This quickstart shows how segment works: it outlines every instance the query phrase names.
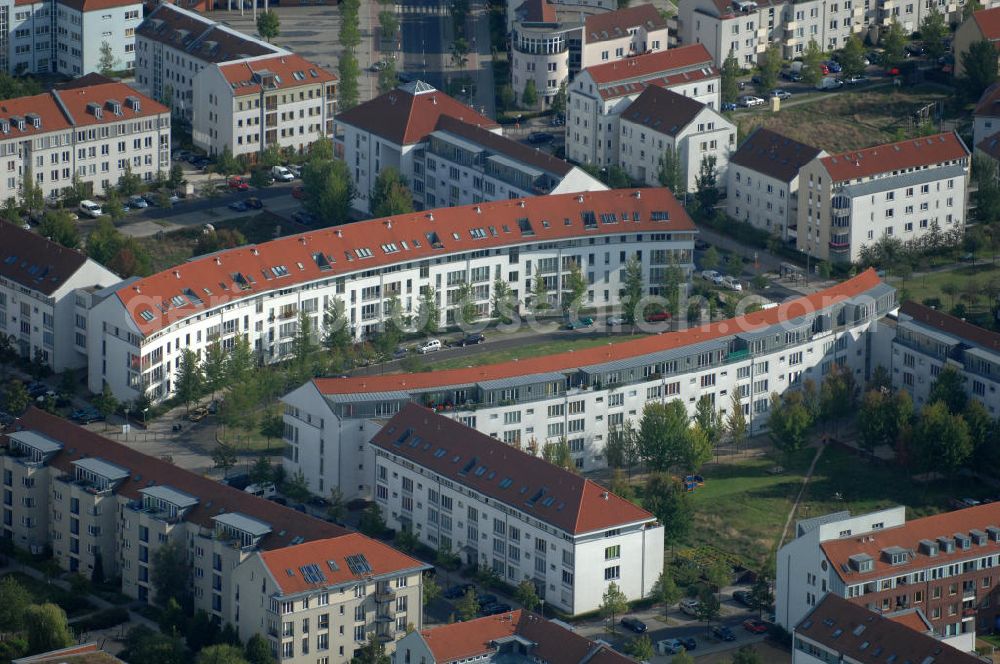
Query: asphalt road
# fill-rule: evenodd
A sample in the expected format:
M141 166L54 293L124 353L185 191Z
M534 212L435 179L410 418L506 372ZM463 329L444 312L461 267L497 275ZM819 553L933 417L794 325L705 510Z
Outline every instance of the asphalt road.
M397 5L402 39L403 63L402 70L411 76L425 81L438 89L444 89L444 75L445 63L449 56L445 33L446 22L451 20L446 3L430 0L407 0Z

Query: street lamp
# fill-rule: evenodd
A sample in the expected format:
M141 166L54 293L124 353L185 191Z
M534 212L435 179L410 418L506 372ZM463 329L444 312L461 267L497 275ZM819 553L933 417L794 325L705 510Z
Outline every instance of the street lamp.
M144 430L146 428L147 420L147 416L149 408L145 407L142 412L143 412L143 426Z

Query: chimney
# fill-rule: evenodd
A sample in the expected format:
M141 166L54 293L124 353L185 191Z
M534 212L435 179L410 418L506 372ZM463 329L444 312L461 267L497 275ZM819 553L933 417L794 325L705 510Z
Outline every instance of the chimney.
M179 270L174 270L174 274L175 278L180 279L181 277Z
M606 501L610 500L609 499L609 494L607 491L603 491L601 494L601 498Z
M583 195L578 195L577 200L577 202L582 204L584 202L584 198Z
M479 205L475 205L475 210L477 214L481 214L481 208Z
M141 288L137 285L135 285L134 288L135 292L139 294L141 294Z
M427 215L428 220L430 221L434 221L434 217L433 212L429 212Z
M304 236L300 236L299 240L302 245L306 245L307 243L306 237Z
M387 219L385 223L386 228L388 229L392 229L392 223L391 219Z
M637 190L634 195L636 199L641 199L641 191Z
M215 260L216 265L221 265L222 263L221 258L217 256L216 255Z
M255 247L250 249L253 256L259 256L259 252L257 248Z
M525 201L523 199L519 201L518 205L520 208L524 208L526 205Z
M339 238L342 237L342 230L340 229L336 229L335 231L335 235Z

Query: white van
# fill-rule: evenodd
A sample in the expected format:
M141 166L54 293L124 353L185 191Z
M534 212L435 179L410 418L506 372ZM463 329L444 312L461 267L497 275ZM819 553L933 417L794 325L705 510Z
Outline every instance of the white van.
M263 485L249 484L244 490L244 491L253 495L267 499L277 495L276 486L272 483L268 483Z
M840 88L844 85L843 81L837 78L830 76L825 76L816 85L816 90L831 90Z
M97 218L103 215L102 207L96 202L89 200L84 200L79 203L78 208L81 213L92 218Z
M295 176L286 166L277 165L272 168L271 174L276 181L285 182L290 182L294 180Z
M441 350L442 345L439 339L428 339L417 347L417 353L424 354Z

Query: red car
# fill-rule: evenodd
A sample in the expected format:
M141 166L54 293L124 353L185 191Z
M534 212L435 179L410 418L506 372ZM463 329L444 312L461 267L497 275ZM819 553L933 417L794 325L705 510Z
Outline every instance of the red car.
M671 320L671 313L664 311L654 312L645 315L645 322L663 322Z
M303 199L305 196L305 191L303 185L297 185L292 188L291 194L294 198L299 199Z
M750 618L741 623L744 629L754 634L763 634L768 632L768 625L764 622L758 619Z
M235 190L242 191L246 191L250 189L250 187L243 177L239 176L229 178L228 184L229 188Z

